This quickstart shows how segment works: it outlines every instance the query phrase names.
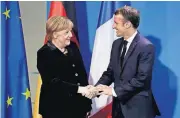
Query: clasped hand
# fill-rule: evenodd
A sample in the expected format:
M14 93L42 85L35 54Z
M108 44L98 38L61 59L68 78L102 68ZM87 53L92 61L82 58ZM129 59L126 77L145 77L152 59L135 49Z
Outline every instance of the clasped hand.
M99 85L95 87L93 85L89 85L84 87L79 87L78 89L78 93L82 94L82 96L84 96L90 99L91 99L99 95L105 94L106 95L112 95L112 88L108 86L104 85Z

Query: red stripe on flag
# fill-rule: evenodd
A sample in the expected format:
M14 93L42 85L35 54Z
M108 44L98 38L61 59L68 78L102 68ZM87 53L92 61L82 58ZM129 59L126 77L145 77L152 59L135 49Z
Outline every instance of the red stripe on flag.
M111 114L112 110L112 103L109 104L102 109L92 116L89 118L112 118Z
M52 0L50 8L49 17L47 18L49 18L56 15L63 16L67 16L66 13L66 12L62 3L63 2L53 1Z

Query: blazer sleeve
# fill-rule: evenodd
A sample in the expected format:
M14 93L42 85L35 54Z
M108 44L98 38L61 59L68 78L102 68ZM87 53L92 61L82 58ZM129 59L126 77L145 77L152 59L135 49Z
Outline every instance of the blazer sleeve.
M43 83L44 84L45 84L52 87L53 85L53 87L62 89L67 91L68 92L73 93L77 93L78 89L78 86L74 84L66 82L61 80L60 77L57 77L53 68L54 68L56 63L54 61L52 57L51 52L45 51L38 51L37 56L37 68L41 76Z
M143 89L143 88L146 84L147 78L148 80L149 76L151 76L154 60L154 46L151 44L145 46L144 47L142 50L143 50L140 54L139 62L138 63L137 76L134 78L133 78L129 81L123 84L120 85L122 86L117 86L115 89L115 91L117 95L118 99L123 100L127 98L133 94L131 93L133 93L139 90Z

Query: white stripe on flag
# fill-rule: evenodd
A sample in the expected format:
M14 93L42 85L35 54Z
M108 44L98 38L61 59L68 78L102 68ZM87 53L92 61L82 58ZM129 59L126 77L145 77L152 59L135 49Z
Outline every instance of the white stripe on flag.
M92 85L95 85L100 78L104 71L106 71L107 68L109 63L110 58L110 54L112 46L113 41L117 38L113 29L112 28L113 22L113 18L112 18L106 22L97 29L95 39L93 50L92 58L91 62L90 73L89 83ZM92 110L92 114L90 115L93 115L108 104L112 102L112 98L105 95L102 95L98 98L94 98L93 101Z

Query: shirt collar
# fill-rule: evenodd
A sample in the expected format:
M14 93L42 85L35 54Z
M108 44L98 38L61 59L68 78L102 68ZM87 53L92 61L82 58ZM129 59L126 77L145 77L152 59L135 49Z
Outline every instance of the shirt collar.
M137 33L137 30L133 35L126 40L128 43L131 43L135 37Z

